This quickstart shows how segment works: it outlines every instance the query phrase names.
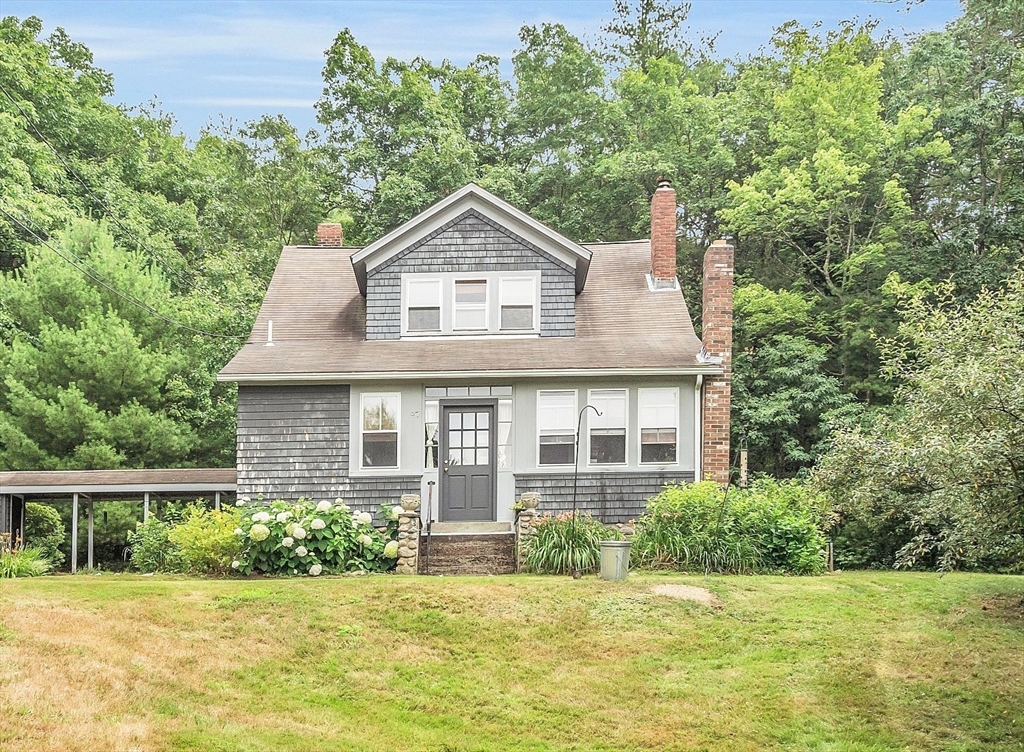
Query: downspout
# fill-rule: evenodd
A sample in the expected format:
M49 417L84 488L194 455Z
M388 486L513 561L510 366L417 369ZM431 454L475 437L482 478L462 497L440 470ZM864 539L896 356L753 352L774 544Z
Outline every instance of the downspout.
M702 479L701 475L702 443L703 408L702 393L703 375L699 373L696 377L694 396L694 414L695 418L694 427L694 450L695 472L695 482L700 482Z

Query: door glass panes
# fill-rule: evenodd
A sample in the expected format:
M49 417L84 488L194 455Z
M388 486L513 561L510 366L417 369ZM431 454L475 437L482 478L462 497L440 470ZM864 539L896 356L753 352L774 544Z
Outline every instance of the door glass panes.
M624 464L626 460L626 403L627 399L625 390L595 390L590 393L589 403L600 411L600 416L588 410L590 464Z
M407 330L411 332L436 332L441 330L440 302L441 298L441 280L410 280L407 284L406 292L407 298Z
M491 432L489 411L451 411L447 412L448 422L447 434L448 460L450 465L488 465L490 461Z
M510 468L512 463L511 450L512 400L499 400L498 407L497 425L498 431L497 463L499 468Z
M362 398L362 468L383 467L398 467L398 423L399 395L382 395L364 394Z
M456 280L454 284L454 311L453 328L459 330L485 330L487 326L486 310L487 298L487 284L485 280Z
M576 404L574 391L539 391L538 396L538 418L539 438L538 459L539 465L571 465L574 461Z
M677 459L678 405L678 391L674 389L640 389L639 395L640 463L675 463Z

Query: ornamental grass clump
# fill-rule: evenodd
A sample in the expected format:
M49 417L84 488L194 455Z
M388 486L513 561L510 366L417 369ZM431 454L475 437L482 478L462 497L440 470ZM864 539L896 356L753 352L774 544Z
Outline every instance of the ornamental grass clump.
M600 541L605 540L619 540L621 536L618 531L603 524L588 513L578 512L574 521L572 512L540 517L535 528L535 534L527 540L524 561L526 571L542 574L569 574L576 570L585 573L596 571L600 564Z
M314 576L351 571L383 572L393 568L397 558L397 544L372 526L373 516L366 512L354 512L338 498L335 502L301 499L296 502L278 500L258 506L245 502L241 526L235 531L240 543L240 553L231 565L238 573L295 574Z

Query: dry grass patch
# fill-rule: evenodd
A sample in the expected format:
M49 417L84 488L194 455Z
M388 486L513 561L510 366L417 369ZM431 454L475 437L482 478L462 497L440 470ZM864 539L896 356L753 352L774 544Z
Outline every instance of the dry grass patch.
M361 578L219 581L118 576L46 578L12 582L0 594L0 715L0 749L77 750L490 750L1019 749L1024 740L1024 627L991 604L1020 600L1024 578L850 573L828 578L704 578L637 574L624 583L537 577L477 578Z

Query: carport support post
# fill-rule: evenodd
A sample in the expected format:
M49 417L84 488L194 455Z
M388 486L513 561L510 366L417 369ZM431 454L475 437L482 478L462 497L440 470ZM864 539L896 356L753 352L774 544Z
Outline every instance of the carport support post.
M79 496L77 492L73 494L71 534L71 573L77 572L77 554L78 532Z
M214 507L217 512L221 509L221 500L220 496L221 496L218 490L215 494L215 503Z
M149 492L145 492L144 497L143 522L146 522L148 520L149 512L149 507L150 497Z
M90 497L87 501L87 541L87 559L88 569L91 570L94 568L94 508L93 499Z

